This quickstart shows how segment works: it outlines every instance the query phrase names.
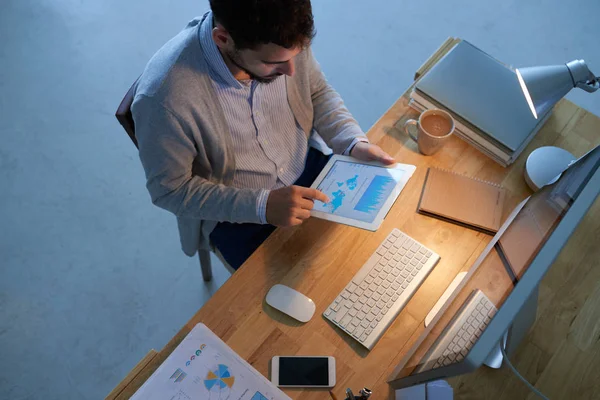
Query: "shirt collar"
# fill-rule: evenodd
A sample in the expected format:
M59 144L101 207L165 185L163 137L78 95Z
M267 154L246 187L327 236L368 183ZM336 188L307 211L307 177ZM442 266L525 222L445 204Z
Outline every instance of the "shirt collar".
M206 17L202 22L199 31L199 40L205 57L210 68L213 79L218 79L227 84L235 88L243 88L243 85L237 80L235 78L225 63L221 54L212 37L213 21L213 17L212 12L208 12Z

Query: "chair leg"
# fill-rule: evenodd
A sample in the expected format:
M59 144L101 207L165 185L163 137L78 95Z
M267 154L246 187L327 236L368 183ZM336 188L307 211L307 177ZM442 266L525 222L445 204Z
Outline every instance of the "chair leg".
M199 259L203 278L206 283L212 279L212 268L210 255L210 251L206 250L198 250Z

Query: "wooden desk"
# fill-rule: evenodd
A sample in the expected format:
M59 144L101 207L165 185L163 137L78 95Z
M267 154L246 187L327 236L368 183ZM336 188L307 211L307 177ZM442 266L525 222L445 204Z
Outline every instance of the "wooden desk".
M341 400L346 386L355 390L366 385L374 390L374 399L388 398L394 395L385 381L398 363L405 358L423 330L423 319L458 271L468 269L492 237L449 223L417 214L416 207L427 167L438 166L487 180L499 182L511 191L509 208L531 194L523 178L523 168L527 155L538 146L553 144L562 147L579 156L600 142L600 119L565 100L559 103L550 119L515 163L506 170L457 138L432 158L420 155L415 145L401 130L404 121L417 115L408 106L410 87L367 133L372 143L378 144L401 162L416 165L417 169L379 230L374 233L313 218L296 228L278 229L190 320L160 352L152 350L110 394L108 399L125 399L132 395L198 322L203 322L259 371L268 377L270 360L273 355L333 355L337 361L337 384L333 392ZM320 315L347 283L383 239L395 226L442 255L440 262L372 351L367 351ZM540 310L545 311L553 301L552 291L560 288L560 278L570 277L569 257L575 257L590 271L600 256L600 250L592 243L598 243L600 201L596 202L574 235L579 240L571 240L547 276L552 282L542 289ZM311 297L317 305L315 317L306 324L299 323L266 305L264 299L269 288L276 283L288 285ZM487 287L497 302L505 295L511 281L501 274L491 273L476 276L479 287ZM425 72L457 42L450 38L417 72L417 78ZM292 398L313 399L329 399L327 391L285 390ZM581 322L584 337L578 341L593 346L600 327ZM544 351L552 351L554 342L546 338ZM458 385L470 382L461 376L452 382ZM597 318L600 314L597 306L587 311ZM473 398L483 398L486 388L478 387L482 395ZM552 327L551 321L546 321L546 328ZM516 397L523 398L524 390Z

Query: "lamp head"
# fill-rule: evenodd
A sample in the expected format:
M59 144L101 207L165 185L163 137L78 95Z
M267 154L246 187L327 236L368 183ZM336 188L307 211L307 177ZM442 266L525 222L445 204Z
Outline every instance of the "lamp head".
M561 65L521 68L516 70L517 77L532 113L536 119L540 116L542 116L550 109L574 87L578 87L590 92L596 91L600 87L599 80L591 72L583 60L575 60L566 64Z

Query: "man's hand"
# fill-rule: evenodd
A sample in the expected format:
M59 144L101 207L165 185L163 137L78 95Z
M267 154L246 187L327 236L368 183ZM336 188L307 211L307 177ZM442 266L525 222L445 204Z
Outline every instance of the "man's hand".
M266 211L266 216L267 222L273 225L283 227L287 227L301 224L306 219L310 218L310 211L313 207L315 199L327 203L329 200L326 195L316 189L307 188L294 185L274 190L270 192L267 202Z
M358 142L353 148L350 153L351 156L360 160L365 161L376 161L386 165L390 165L395 163L395 160L378 146L376 145L364 142Z

